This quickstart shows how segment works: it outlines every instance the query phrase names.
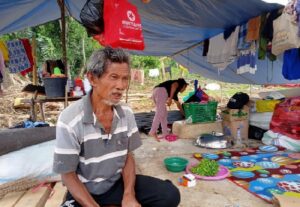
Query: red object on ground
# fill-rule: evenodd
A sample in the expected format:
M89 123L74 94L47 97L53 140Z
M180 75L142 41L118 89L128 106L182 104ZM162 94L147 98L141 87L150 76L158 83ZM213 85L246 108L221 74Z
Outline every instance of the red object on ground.
M177 140L177 136L173 134L169 134L165 136L165 139L170 142L175 141Z

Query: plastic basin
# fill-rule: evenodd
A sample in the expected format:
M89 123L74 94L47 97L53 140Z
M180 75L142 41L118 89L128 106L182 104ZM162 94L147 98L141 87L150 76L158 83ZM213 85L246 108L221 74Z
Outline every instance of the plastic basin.
M188 160L184 158L180 157L169 157L165 159L164 158L164 163L168 171L173 172L179 172L184 171L188 163Z

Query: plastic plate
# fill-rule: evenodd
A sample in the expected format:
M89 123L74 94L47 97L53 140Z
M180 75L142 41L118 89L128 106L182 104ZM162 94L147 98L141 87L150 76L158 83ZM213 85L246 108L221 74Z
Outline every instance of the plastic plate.
M193 167L197 166L199 164L197 163L192 163L194 164L187 165L186 170L187 173L190 173L194 175L197 179L208 180L218 180L225 179L230 173L230 171L225 167L221 165L219 166L219 170L216 176L203 176L195 174L194 174L189 170Z

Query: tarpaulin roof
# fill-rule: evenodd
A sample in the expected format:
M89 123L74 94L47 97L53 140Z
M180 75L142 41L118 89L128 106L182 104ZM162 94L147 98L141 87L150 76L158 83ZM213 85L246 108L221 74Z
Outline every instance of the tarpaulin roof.
M202 56L202 46L197 46L202 41L223 32L230 27L244 23L251 18L267 12L281 8L282 6L278 4L270 4L260 0L153 0L146 4L139 0L129 0L138 7L142 20L143 31L146 47L143 52L135 52L136 54L162 56L171 56L179 63L188 68L191 72L198 73L208 78L229 82L242 83L262 84L293 83L284 79L281 74L282 65L282 61L268 62L270 61L258 61L258 69L255 75L249 74L237 75L234 63L224 70L219 73L217 69L208 64ZM28 27L39 25L60 18L60 11L56 0L0 0L0 34L10 33ZM84 0L64 0L70 15L79 20L79 14L85 2Z

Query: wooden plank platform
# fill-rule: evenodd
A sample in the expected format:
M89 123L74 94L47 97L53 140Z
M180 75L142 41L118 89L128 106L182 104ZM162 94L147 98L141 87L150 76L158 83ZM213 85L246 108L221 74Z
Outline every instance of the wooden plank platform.
M65 197L67 191L65 186L63 186L61 182L57 182L52 189L52 187L48 186L44 186L40 187L32 188L26 191L14 192L6 194L1 200L0 198L0 206L3 207L59 207L62 203Z
M66 194L67 190L65 186L60 182L57 182L54 187L52 192L52 196L49 197L45 205L45 207L59 207L65 199Z

